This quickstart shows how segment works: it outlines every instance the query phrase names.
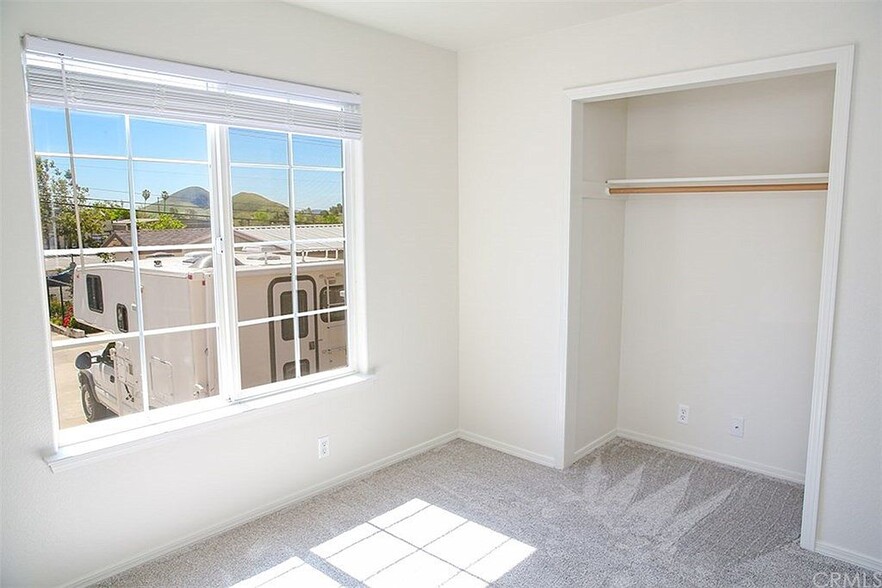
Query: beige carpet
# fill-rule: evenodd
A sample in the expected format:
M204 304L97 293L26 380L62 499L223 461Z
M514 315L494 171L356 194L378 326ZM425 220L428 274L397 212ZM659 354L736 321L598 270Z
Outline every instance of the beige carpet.
M524 587L637 586L812 586L814 578L823 581L830 572L873 575L869 572L798 548L802 492L800 486L624 440L614 440L565 471L558 471L459 440L327 493L111 578L104 586L266 586L354 586L418 588L422 586L513 586Z

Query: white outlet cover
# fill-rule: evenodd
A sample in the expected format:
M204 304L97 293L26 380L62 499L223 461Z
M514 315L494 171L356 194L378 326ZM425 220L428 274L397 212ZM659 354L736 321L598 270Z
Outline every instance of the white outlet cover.
M329 455L329 437L325 436L318 438L318 458L321 459Z
M679 424L688 424L689 416L689 405L679 404L677 414L677 419L676 419Z

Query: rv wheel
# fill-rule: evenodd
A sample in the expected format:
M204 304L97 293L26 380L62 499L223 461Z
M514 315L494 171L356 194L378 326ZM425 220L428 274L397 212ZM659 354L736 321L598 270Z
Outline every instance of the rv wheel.
M81 382L80 385L83 410L86 420L90 423L107 417L107 410L105 406L99 402L95 396L91 386L85 382Z

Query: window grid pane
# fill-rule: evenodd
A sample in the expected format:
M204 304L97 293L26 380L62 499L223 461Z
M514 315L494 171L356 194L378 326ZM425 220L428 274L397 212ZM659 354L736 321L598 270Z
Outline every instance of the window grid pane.
M211 205L215 164L240 177L221 197L232 201L236 269L276 266L289 283L267 316L240 321L241 327L276 332L278 341L291 345L268 362L275 365L270 381L293 379L341 366L327 366L328 339L319 332L319 325L346 321L345 287L315 275L316 261L339 261L340 270L345 239L343 212L343 141L278 132L262 132L147 117L74 110L67 121L61 108L32 106L32 131L38 170L39 197L46 260L69 257L76 266L54 268L51 276L80 272L82 289L75 297L73 287L54 297L59 319L98 332L87 344L54 338L52 344L56 360L56 379L65 374L56 389L66 389L65 414L70 414L70 382L85 374L105 378L94 389L76 392L90 421L154 409L216 393L220 388L212 363L217 361L213 290L215 214ZM208 160L218 133L230 132L230 150L213 163ZM94 325L74 321L73 299L80 295ZM162 283L166 276L180 275L178 282ZM255 143L255 137L271 140L268 146ZM59 428L80 424L68 418ZM73 137L73 155L68 150L68 134ZM203 374L199 384L191 386L196 373ZM171 357L181 357L182 368ZM69 356L74 350L84 357Z
M197 388L182 384L196 378L175 364L187 363L191 357L206 358L200 373L214 372L204 366L216 360L216 350L181 354L182 344L156 346L159 341L187 341L207 332L214 348L213 288L206 256L212 257L212 219L205 125L183 125L170 121L136 120L124 115L71 112L75 155L72 162L65 143L68 131L62 110L36 107L38 123L54 128L34 128L35 136L50 136L34 146L57 154L36 153L38 192L46 252L50 307L58 309L56 320L66 334L81 331L97 333L90 347L100 346L79 358L64 350L77 350L76 341L59 334L53 335L59 414L60 429L170 404L169 390L173 390L175 403L218 393L214 375ZM156 388L150 381L161 365L168 365L173 372L187 376L172 388ZM132 156L138 124L154 136L151 150ZM191 134L190 141L172 142L169 132L184 129ZM70 266L49 268L48 260L70 258ZM179 303L176 320L169 323L170 303ZM136 174L144 185L133 199ZM202 313L194 312L193 300L202 300ZM162 392L164 398L151 399L151 387ZM76 196L73 189L72 165L76 166ZM140 292L155 292L141 304ZM136 212L137 227L128 219ZM153 341L152 349L144 348L147 340ZM184 153L182 145L197 150ZM72 366L76 358L83 367ZM151 318L163 320L151 325ZM85 248L77 247L80 237ZM82 409L86 416L75 416Z
M345 290L342 284L345 269L342 252L345 245L343 210L343 141L288 134L287 165L282 165L279 134L263 134L232 128L228 132L231 154L230 171L237 273L239 336L259 344L259 338L269 339L270 371L258 375L251 365L247 377L243 374L243 388L300 377L305 368L310 374L348 363L339 350L345 350ZM246 285L257 273L256 265L262 265L261 271L275 277L267 287L268 308L261 310L254 301L257 296ZM298 297L294 300L290 278L292 271L297 277ZM287 204L284 218L269 209ZM246 201L255 205L246 214ZM240 351L240 363L248 359ZM261 137L271 144L260 145ZM283 185L283 174L287 175L287 185ZM328 329L327 324L342 328Z

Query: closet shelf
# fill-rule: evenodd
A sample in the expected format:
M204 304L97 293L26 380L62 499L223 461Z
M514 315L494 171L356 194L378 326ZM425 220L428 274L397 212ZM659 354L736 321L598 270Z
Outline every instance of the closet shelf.
M612 179L606 181L607 193L612 196L620 195L655 194L700 193L739 192L820 191L825 191L828 187L828 173L812 173L810 174L791 174L738 176L668 178Z

